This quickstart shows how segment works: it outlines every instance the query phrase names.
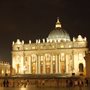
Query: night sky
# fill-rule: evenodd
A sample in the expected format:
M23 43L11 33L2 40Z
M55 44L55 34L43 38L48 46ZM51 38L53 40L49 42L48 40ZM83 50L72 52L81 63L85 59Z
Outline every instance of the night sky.
M88 42L88 47L90 47L90 6L89 1L85 0L0 0L0 60L6 60L10 62L11 62L11 55L12 45L12 41L16 41L18 38L25 41L25 43L28 43L29 40L32 40L32 42L35 42L35 40L41 38L39 39L46 38L50 32L51 31L53 30L55 26L56 18L59 17L62 24L63 29L65 29L70 35L72 39L73 36L76 37L80 34L84 37L85 36L87 37L89 44Z

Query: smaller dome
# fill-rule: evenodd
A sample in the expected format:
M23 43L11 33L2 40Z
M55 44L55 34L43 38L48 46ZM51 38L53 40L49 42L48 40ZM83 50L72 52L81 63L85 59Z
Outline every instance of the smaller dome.
M61 25L59 21L59 18L57 18L57 23L56 21L55 29L49 33L48 38L49 39L55 40L66 41L70 41L70 37L68 33L63 29L62 30Z

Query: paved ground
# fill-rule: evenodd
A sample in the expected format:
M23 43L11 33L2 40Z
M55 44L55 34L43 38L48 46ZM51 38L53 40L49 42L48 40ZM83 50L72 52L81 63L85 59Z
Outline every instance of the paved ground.
M0 83L2 87L0 87L0 90L90 90L90 80L89 81L88 85L89 84L88 88L87 86L86 88L84 84L83 87L76 86L74 87L75 86L71 87L65 87L66 85L63 84L66 84L66 80L68 79L64 78L66 79L60 79L58 83L57 78L55 79L49 79L49 80L48 82L46 78L44 81L44 82L46 86L50 85L53 86L53 84L59 86L58 84L62 85L63 86L65 86L63 87L56 87L58 88L52 87L54 88L50 87L41 86L43 87L38 87L36 86L40 85L38 86L43 85L43 79L41 79L37 82L40 83L36 85L35 82L36 84L36 78L35 80L33 79L28 80L30 79L28 78L24 79L22 78L18 78L12 79L14 78L8 78L8 79L10 86L11 84L11 88L9 85L9 87L5 87L4 89L3 85L4 86L2 81L3 81L3 78L1 78L1 83ZM83 78L82 79L82 81L81 78L80 79L76 78L71 78L67 80L73 81L77 80L78 82L79 80L84 82L85 82ZM26 82L22 84L22 79L23 80L25 80L23 82ZM6 80L7 78L5 79L4 77L4 80ZM25 88L23 87L28 86ZM15 80L14 81L14 82L11 81ZM14 83L14 88L13 86ZM17 88L20 87L22 88Z
M45 87L39 88L34 87L26 88L2 88L4 87L0 88L0 90L90 90L90 86L87 87L74 87L68 88L70 87L66 88L43 88Z

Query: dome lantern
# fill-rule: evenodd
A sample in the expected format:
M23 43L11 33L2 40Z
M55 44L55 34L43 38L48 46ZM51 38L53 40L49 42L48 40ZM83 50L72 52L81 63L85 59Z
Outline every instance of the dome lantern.
M56 28L61 28L61 24L59 20L59 17L57 17L57 21L55 27Z

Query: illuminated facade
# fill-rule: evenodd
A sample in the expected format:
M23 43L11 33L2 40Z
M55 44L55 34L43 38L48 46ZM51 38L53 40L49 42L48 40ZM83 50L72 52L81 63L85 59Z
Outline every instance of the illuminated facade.
M16 42L13 41L12 46L12 66L15 71L16 74L51 74L72 75L70 74L75 73L75 75L79 75L81 73L85 73L86 64L84 59L85 53L88 50L87 45L87 40L85 36L84 38L80 35L79 34L77 38L73 37L73 40L71 40L69 35L66 31L62 29L61 24L59 20L59 18L57 18L57 23L56 21L55 29L51 31L47 38L45 39L39 40L41 39L36 40L36 43L32 43L30 39L29 42L30 43L25 44L23 40L21 42L18 38Z
M7 62L0 61L0 76L10 75L10 64Z
M85 58L86 64L86 77L90 78L90 51L88 52L87 52L84 58Z

